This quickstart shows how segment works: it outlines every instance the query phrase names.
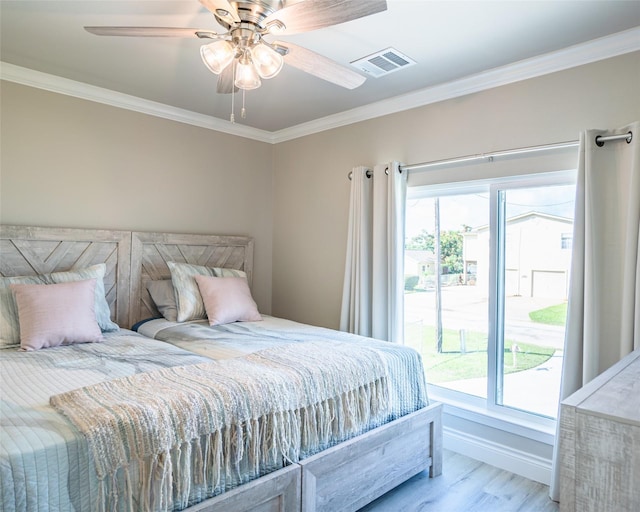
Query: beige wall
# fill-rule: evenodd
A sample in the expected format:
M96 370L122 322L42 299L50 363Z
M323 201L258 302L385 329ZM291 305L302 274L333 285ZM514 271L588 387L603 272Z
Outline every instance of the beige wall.
M349 194L347 174L352 167L397 160L408 164L479 153L577 139L581 129L597 127L617 127L640 118L640 54L636 53L281 143L275 146L2 81L0 177L0 221L12 224L146 230L249 235L256 239L254 295L262 312L334 328L339 325ZM446 170L420 175L420 180L436 182L449 179L453 172ZM463 179L486 172L481 166L469 170Z
M1 84L0 221L7 224L246 235L255 237L255 266L253 292L261 311L268 313L271 309L272 242L272 145L191 126L7 82Z
M396 159L407 164L576 139L585 128L614 128L640 118L640 53L636 53L294 140L274 146L2 81L0 112L0 222L12 224L248 235L256 238L254 295L262 312L328 327L338 328L344 265L349 194L348 171L356 165L371 165ZM452 431L465 432L550 459L551 446L454 416L448 407L444 422ZM490 167L474 166L461 174L446 169L419 175L424 183L484 176Z
M348 216L349 184L347 173L352 167L396 160L409 164L488 152L578 139L580 131L589 128L615 128L640 118L640 53L631 54L388 116L278 144L275 149L274 178L273 314L337 329L339 322ZM431 171L426 180L431 182L446 181L453 173L449 170ZM465 179L485 176L481 165L466 173Z

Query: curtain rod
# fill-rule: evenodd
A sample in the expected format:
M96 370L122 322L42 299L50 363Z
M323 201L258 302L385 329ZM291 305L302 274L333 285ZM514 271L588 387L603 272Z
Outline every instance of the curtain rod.
M552 144L526 147L483 154L466 156L440 160L408 165L401 165L399 168L400 172L416 170L422 170L445 165L461 163L466 163L481 160L492 162L495 157L502 157L543 151L547 151L575 147L579 146L579 141L566 141ZM626 133L604 136L599 135L595 137L595 143L600 147L604 146L605 142L621 140L626 140L627 143L631 143L634 134L630 131ZM372 176L372 171L367 168L366 177L369 178ZM348 172L348 178L352 180L352 172Z
M454 158L414 164L399 167L401 171L421 170L444 165L471 162L481 160L485 160L491 163L495 157L500 157L544 151L574 147L579 146L579 141L569 141L553 144L527 147L476 155L472 155Z
M422 170L434 167L451 164L471 162L479 160L485 160L491 163L495 157L503 157L536 152L541 151L545 151L575 147L579 145L579 141L568 141L553 144L534 146L494 152L485 154L467 156L409 165L404 166L400 166L400 171ZM626 133L607 136L603 136L599 135L595 137L596 144L600 147L604 146L604 143L608 141L626 140L629 144L632 140L634 134L630 131Z

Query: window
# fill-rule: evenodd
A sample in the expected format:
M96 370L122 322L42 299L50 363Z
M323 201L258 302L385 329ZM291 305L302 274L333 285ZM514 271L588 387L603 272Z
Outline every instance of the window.
M561 236L561 249L571 249L572 247L572 233L562 233Z
M433 389L445 392L457 399L515 416L556 418L558 404L571 251L566 250L571 244L575 189L575 174L562 172L525 177L410 189L408 196L405 253L413 258L433 261L432 273L419 276L414 287L405 290L405 343L422 352L428 381ZM405 260L405 273L410 268Z

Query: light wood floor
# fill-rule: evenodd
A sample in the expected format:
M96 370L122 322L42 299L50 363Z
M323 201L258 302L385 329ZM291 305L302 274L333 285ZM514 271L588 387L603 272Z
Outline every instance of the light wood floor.
M358 512L513 512L517 511L538 512L557 512L559 508L558 504L549 499L547 486L456 453L444 450L443 475L430 480L427 472L420 473L400 486L363 508Z

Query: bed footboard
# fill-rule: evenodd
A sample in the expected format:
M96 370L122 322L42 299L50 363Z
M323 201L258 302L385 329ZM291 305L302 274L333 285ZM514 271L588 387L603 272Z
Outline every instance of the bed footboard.
M335 446L300 462L302 470L302 512L344 512L357 510L421 471L429 468L431 478L440 475L442 470L442 404L436 403L348 441Z
M298 512L300 507L301 473L300 468L296 463L241 486L189 508L189 512L284 512Z

